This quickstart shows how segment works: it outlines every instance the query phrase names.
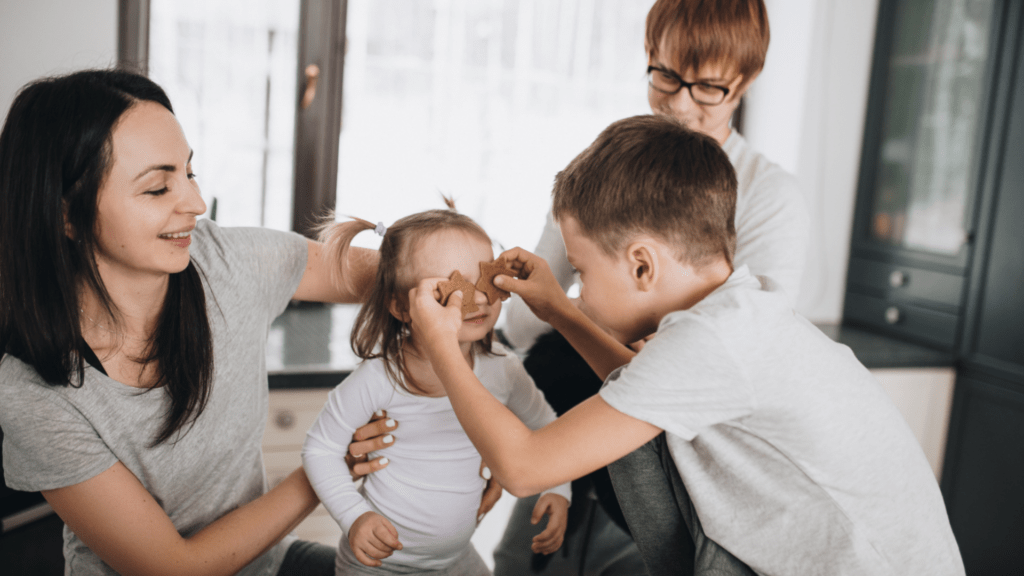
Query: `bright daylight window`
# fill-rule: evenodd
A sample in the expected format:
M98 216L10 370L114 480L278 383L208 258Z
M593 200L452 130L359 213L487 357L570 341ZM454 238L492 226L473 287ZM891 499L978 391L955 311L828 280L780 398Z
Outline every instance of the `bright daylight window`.
M149 76L166 90L195 155L193 168L210 211L214 197L217 201L216 220L226 226L264 226L285 230L290 229L299 9L299 0L150 0Z
M611 121L647 111L643 41L644 20L652 0L348 0L343 108L336 211L388 224L409 213L442 206L439 191L455 197L459 210L477 219L501 245L534 248L549 207L552 178ZM282 229L290 227L300 0L151 0L150 73L168 92L196 155L194 166L208 203L217 198L217 220L225 225L261 225Z
M406 214L430 208L444 208L438 192L453 196L459 211L472 216L504 247L519 245L532 250L542 230L554 176L610 122L631 115L650 112L646 101L645 55L643 49L644 20L653 0L349 0L343 110L336 211L387 224Z

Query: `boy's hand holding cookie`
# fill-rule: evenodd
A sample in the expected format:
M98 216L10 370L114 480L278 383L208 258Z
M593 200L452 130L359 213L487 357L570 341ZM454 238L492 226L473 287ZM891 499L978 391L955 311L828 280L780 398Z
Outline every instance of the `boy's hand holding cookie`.
M558 550L562 544L566 528L569 503L565 497L551 493L541 495L534 508L531 519L531 524L538 524L545 514L548 516L548 522L544 530L533 538L531 549L534 553L550 554Z
M348 535L348 542L358 561L367 566L376 567L382 565L381 559L387 558L396 550L402 550L402 545L399 540L397 531L391 523L384 517L374 512L366 512L357 518L350 528Z
M517 247L502 253L499 258L504 258L509 268L515 271L518 278L514 278L504 275L497 275L494 279L494 284L499 288L520 295L538 319L551 323L551 317L571 311L574 306L554 276L548 264L543 258Z

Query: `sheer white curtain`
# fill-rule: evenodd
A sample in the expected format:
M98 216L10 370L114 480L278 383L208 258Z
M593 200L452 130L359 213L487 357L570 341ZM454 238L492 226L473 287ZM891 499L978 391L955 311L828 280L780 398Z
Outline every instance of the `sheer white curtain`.
M297 62L299 0L151 0L149 76L166 90L195 154L194 169L208 205L217 198L217 220L224 225L265 226L281 229L290 229L294 128L295 83Z
M474 218L504 247L519 245L532 249L539 236L549 206L552 178L608 124L625 116L648 113L643 42L644 22L651 0L349 0L343 119L339 156L338 212L389 224L401 216L429 208L444 208L438 192L455 197L458 209Z

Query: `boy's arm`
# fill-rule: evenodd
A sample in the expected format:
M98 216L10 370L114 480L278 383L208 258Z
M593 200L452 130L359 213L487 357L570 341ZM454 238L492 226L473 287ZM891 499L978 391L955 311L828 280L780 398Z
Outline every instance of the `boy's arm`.
M503 253L510 266L518 272L519 279L501 275L497 276L494 282L498 287L520 295L537 317L549 323L564 336L603 381L615 369L626 364L635 356L634 352L604 331L569 299L553 275L549 266L542 258L520 248L514 248Z
M435 372L445 387L460 423L496 476L509 492L519 497L529 495L582 476L614 461L638 448L661 432L656 426L629 416L613 408L599 396L594 396L545 427L533 432L482 385L462 356L456 336L462 322L461 293L449 299L448 307L442 307L434 298L435 285L444 279L426 279L410 292L412 322L425 334L424 347Z

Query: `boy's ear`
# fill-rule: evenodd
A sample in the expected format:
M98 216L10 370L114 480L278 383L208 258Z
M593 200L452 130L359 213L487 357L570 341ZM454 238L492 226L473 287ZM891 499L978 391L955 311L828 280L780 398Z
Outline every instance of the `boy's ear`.
M639 291L649 291L654 285L660 271L658 253L649 242L638 241L631 244L627 249L627 263L634 282Z
M397 298L393 298L390 303L389 307L389 311L393 317L404 323L408 323L411 322L411 318L406 309L402 305Z

